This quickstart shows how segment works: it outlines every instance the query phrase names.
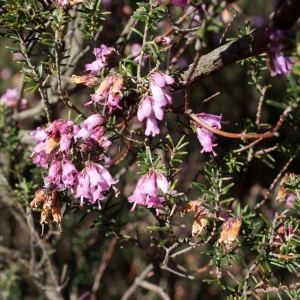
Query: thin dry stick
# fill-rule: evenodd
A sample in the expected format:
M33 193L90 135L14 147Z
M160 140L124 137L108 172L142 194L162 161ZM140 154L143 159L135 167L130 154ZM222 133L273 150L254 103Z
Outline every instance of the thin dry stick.
M192 9L178 19L175 23L175 25L179 25L189 16L194 12L196 11L196 8L194 8ZM165 36L169 36L172 32L173 34L174 28L175 27L171 27L164 35Z
M200 52L197 52L193 63L193 66L190 71L189 75L187 77L187 83L185 87L185 111L188 111L190 107L190 96L189 81L193 74L200 58L201 56Z
M154 268L154 266L151 262L145 269L138 277L136 277L133 283L130 287L123 295L121 299L121 300L125 300L129 299L129 298L134 292L138 287L141 281L142 281L146 278L150 271L151 272Z
M256 210L264 204L268 197L270 193L271 192L282 175L286 170L294 159L295 159L296 155L293 155L285 165L276 177L270 186L269 190L268 191L265 196L261 202L257 203L254 209L254 211Z
M247 139L266 138L275 137L279 136L278 132L275 131L275 128L279 129L277 125L276 126L273 130L272 132L268 132L261 134L245 134L243 133L239 134L231 133L223 131L220 130L210 126L206 123L198 118L197 115L187 111L187 113L190 117L195 122L202 127L206 128L206 129L215 133L216 134L226 137L230 138Z
M106 268L110 260L116 244L117 240L114 238L113 238L110 243L109 247L105 254L106 255L103 255L101 260L97 274L95 278L94 283L92 288L92 292L90 296L90 300L95 300L97 299L96 295L96 291L98 290L100 283L101 279Z
M152 283L150 283L146 281L141 281L138 285L144 288L153 291L158 294L160 295L163 300L170 300L170 298L168 294L159 286Z
M247 145L241 148L233 150L233 153L238 153L246 150L252 147L264 139L262 138L260 138Z

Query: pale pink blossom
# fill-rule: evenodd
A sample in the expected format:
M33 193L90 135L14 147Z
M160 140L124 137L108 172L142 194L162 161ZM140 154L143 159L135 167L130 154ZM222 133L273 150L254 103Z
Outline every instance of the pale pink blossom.
M101 209L100 201L106 197L102 194L109 189L119 181L115 180L110 174L104 166L91 162L86 162L85 167L79 174L78 177L79 186L78 186L76 194L73 196L76 198L86 198L89 202L93 204L98 202L98 209Z
M82 124L81 128L76 135L76 139L81 138L85 141L93 134L97 132L97 133L101 133L100 136L102 136L103 135L105 131L105 127L103 126L105 122L105 118L102 115L98 114L93 114L85 120Z
M212 132L207 129L202 127L197 124L196 125L195 129L196 131L197 137L199 141L203 148L200 153L207 152L212 152L214 156L218 156L212 148L218 145L214 143L216 139L213 132ZM222 115L218 116L204 113L201 113L197 115L199 119L200 119L207 124L217 129L221 129L221 125Z
M5 106L14 108L17 107L18 103L18 92L17 88L13 88L13 89L8 88L5 93L1 96L0 100L0 104Z
M150 89L152 93L154 101L158 107L164 107L168 105L172 105L172 99L171 94L168 88L167 89L167 85L170 85L174 83L174 79L172 77L162 73L158 72L152 72L150 76Z
M109 108L109 113L111 113L114 109L118 108L119 109L123 109L118 105L121 95L122 97L122 93L121 91L123 87L124 83L124 81L122 77L118 75L114 75L113 74L106 76L95 93L95 94L90 95L92 100L85 104L83 106L87 106L93 103L97 103L107 98L107 102L106 103L102 103L102 105L107 105Z
M161 206L165 199L164 197L159 197L160 190L164 193L168 193L168 181L165 175L159 172L155 171L150 171L144 175L139 179L134 192L132 196L128 197L129 202L134 204L131 210L133 212L137 204L150 208L154 206L157 207Z
M102 68L107 66L112 63L118 61L120 58L118 53L115 48L111 47L107 47L106 45L102 44L99 48L95 48L93 53L96 57L96 59L93 63L85 65L85 70L91 72L89 73L95 76L99 73Z
M141 101L141 103L138 109L137 116L138 119L141 123L145 118L146 120L146 126L145 135L149 136L149 135L153 136L158 135L160 131L158 127L157 120L155 119L161 120L163 119L164 113L162 108L156 105L156 104L152 97L149 97L145 96Z

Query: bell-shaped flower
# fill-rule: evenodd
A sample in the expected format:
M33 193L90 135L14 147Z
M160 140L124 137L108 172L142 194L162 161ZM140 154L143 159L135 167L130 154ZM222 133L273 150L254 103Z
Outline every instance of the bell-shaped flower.
M120 58L119 54L118 53L115 48L111 47L107 47L107 46L103 44L99 47L101 48L96 48L94 49L94 53L96 57L96 59L93 63L85 65L85 70L91 72L89 73L95 76L99 73L102 68L106 66L119 60Z
M43 130L38 127L35 131L28 133L37 140L37 145L33 148L32 153L30 157L32 158L36 155L37 156L42 156L39 158L35 157L33 161L39 165L39 166L48 167L47 163L51 163L54 155L58 153L64 153L68 152L71 144L71 140L74 136L80 129L75 125L73 121L66 121L59 119L50 124L47 128ZM61 145L58 147L59 143Z
M49 170L48 175L46 178L51 185L58 188L63 188L63 187L60 182L61 178L62 168L62 164L60 159L55 158L51 163L50 166Z
M167 193L168 189L168 183L167 178L163 174L156 171L150 171L144 175L139 179L134 192L132 196L128 197L129 202L134 204L131 210L133 212L137 204L144 206L148 208L155 206L161 206L165 199L164 197L158 197L159 193L159 188L163 193Z
M61 176L62 181L65 186L65 188L69 188L70 190L74 192L74 186L77 185L78 181L77 175L78 177L78 172L72 162L68 159L64 158L61 165L62 169L62 178Z
M291 72L291 67L293 64L290 60L289 58L279 54L279 55L275 53L275 54L272 55L272 59L274 66L275 71L271 72L271 76L274 76L278 74L286 74Z
M212 152L214 156L218 156L217 155L212 148L218 145L214 143L216 139L214 135L214 133L205 128L202 127L197 124L196 123L196 128L195 128L197 136L198 139L203 148L200 153L207 152ZM204 113L201 113L197 115L199 119L211 126L217 129L221 129L221 125L222 115L218 116Z
M163 119L164 113L164 112L161 107L157 106L155 102L152 97L145 96L141 101L137 114L138 119L141 123L145 118L146 120L146 126L145 135L149 136L149 135L153 136L158 135L160 131L158 127L157 120L155 119L161 120Z
M93 204L98 201L98 209L101 209L100 201L104 199L103 192L104 192L111 188L114 184L118 182L118 180L115 180L110 174L104 166L91 162L87 162L84 169L80 173L78 176L79 188L78 186L77 193L73 196L76 198L83 197Z
M158 72L154 72L150 74L150 89L154 99L155 103L158 107L164 107L168 105L172 105L172 99L171 94L167 86L174 83L174 79L171 77L165 74Z
M98 114L93 114L85 120L82 124L81 128L77 134L76 135L76 139L81 138L85 141L93 134L96 132L101 132L99 138L103 135L105 131L105 127L103 126L105 122L105 118L102 115Z

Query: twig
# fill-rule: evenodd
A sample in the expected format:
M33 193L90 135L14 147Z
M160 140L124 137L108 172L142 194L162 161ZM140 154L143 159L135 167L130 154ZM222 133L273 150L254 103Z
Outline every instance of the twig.
M134 292L138 287L141 281L143 281L147 276L154 268L154 266L151 262L145 269L138 277L136 277L133 283L129 288L123 295L121 299L121 300L125 300L129 299L129 298Z
M106 252L102 257L98 270L97 275L96 275L92 289L92 292L90 296L90 300L92 300L97 299L96 294L97 291L99 287L101 279L106 268L110 260L116 244L117 240L114 238L112 238L110 243L109 247Z
M256 210L264 204L268 197L270 193L271 192L282 175L286 170L292 162L295 159L296 155L292 155L289 160L284 166L276 177L273 181L269 188L269 189L262 201L256 204L255 208L254 206L254 211Z

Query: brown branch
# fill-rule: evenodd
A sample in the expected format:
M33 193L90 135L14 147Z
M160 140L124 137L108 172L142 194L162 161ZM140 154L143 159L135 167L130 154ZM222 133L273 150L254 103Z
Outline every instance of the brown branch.
M262 54L268 50L268 41L264 33L266 28L278 28L289 29L296 23L300 15L300 8L299 1L295 0L285 0L279 5L271 15L270 20L260 28L255 30L249 34L238 39L221 46L207 54L202 56L199 61L195 71L189 82L190 84L200 80L225 67L244 59ZM172 91L181 90L187 83L187 79L190 73L191 68L193 68L193 65L188 66L190 67L181 70L173 75L175 82L172 86Z

